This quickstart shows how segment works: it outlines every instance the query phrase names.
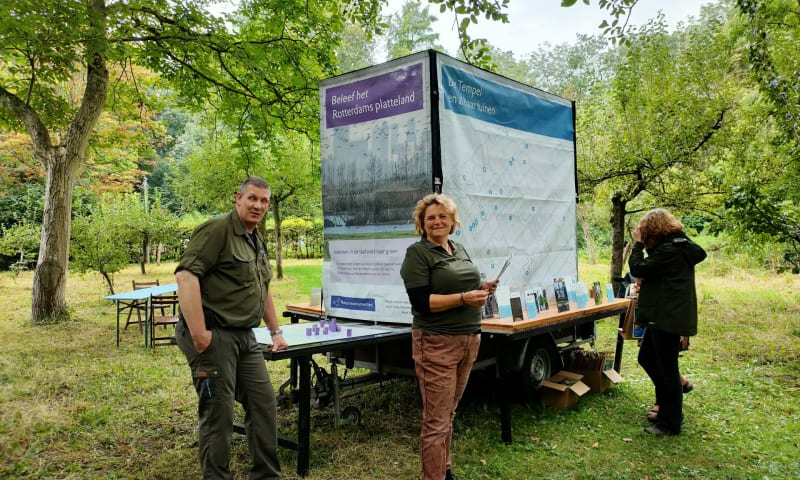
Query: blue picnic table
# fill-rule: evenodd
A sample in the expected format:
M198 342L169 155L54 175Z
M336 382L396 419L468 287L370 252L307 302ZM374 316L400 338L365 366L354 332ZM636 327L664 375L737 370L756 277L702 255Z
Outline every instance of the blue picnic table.
M114 301L116 306L116 346L119 347L120 341L120 315L121 311L120 304L121 301L138 301L145 300L145 316L144 339L145 347L148 347L149 331L149 319L150 297L153 295L160 295L168 293L177 292L178 288L177 282L168 284L128 291L106 296L103 299Z

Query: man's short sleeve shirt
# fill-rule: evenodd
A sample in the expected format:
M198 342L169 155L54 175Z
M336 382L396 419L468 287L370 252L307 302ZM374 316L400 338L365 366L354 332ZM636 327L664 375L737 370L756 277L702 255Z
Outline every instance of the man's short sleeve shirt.
M228 214L212 219L201 225L195 230L175 271L188 270L199 278L203 305L217 313L223 327L238 328L256 327L260 324L264 314L264 307L272 273L264 240L257 232L251 239L234 209Z

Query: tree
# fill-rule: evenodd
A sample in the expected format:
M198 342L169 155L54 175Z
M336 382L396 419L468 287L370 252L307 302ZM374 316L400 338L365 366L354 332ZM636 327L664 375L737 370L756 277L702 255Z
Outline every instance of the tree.
M105 37L105 19L100 15L89 16L84 4L73 2L58 2L22 1L0 3L0 13L4 26L0 40L3 47L3 64L7 72L0 87L0 109L5 120L24 126L31 138L35 156L46 171L44 215L39 255L34 278L32 312L34 320L58 319L67 315L65 295L71 200L74 183L80 173L82 159L87 147L90 132L100 115L106 99L108 72L105 58L108 45L97 40ZM76 108L70 101L71 94L78 93L64 85L67 95L57 93L56 84L72 78L76 64L85 66L85 87L80 105ZM50 129L56 129L62 137L61 144L54 144ZM81 48L52 48L64 44L80 44ZM88 18L85 22L73 28L75 18ZM98 12L105 7L101 1L91 6Z
M271 190L271 211L275 229L277 278L283 278L282 262L283 254L282 210L291 198L295 200L300 204L309 203L321 206L321 195L319 194L321 182L319 163L319 149L317 145L309 140L291 132L284 132L273 139L268 146L270 154L264 169L265 177L269 179Z
M101 274L105 280L110 292L114 294L113 275L129 264L132 256L139 259L142 275L146 275L145 266L149 244L154 243L173 243L180 230L178 219L161 206L157 190L152 200L145 203L144 199L137 194L107 194L86 213L75 217L72 235L72 262L79 272L95 271Z
M33 225L26 223L22 223L0 230L0 255L16 256L16 260L11 268L18 273L28 267L30 263L35 261L35 251L38 246L37 238L37 234L40 229L37 225Z
M321 202L318 146L305 136L295 132L274 130L267 140L257 139L251 131L233 131L221 127L216 129L216 135L209 138L203 146L177 166L179 173L173 173L174 189L183 203L183 210L198 210L216 214L230 210L233 205L233 196L244 178L255 175L263 177L271 186L271 217L274 223L276 272L277 278L283 278L282 265L282 233L281 226L285 208L291 213L301 214L309 209L305 206L312 203L318 209Z
M375 54L378 48L376 40L368 35L366 31L358 25L348 23L345 27L343 32L341 44L337 49L336 55L338 63L339 69L342 73L353 71L370 66L375 64Z
M579 181L582 196L587 197L601 191L611 200L612 252L610 277L621 275L627 216L656 206L671 208L679 214L697 208L711 195L720 195L719 186L704 172L707 165L704 153L713 139L723 128L726 114L733 106L732 77L728 75L735 39L725 34L723 11L702 19L699 23L668 36L660 20L648 25L632 38L621 64L616 67L614 80L602 90L598 89L590 101L579 103L578 129L580 138L588 139L579 144Z
M392 15L389 20L389 27L386 35L387 51L387 60L409 55L418 51L432 48L442 50L444 49L438 43L439 35L433 31L432 26L437 19L435 15L430 14L428 6L422 7L419 1L406 1L399 12Z
M304 130L313 124L317 108L316 83L320 76L335 73L334 51L346 18L377 31L381 0L330 1L284 0L244 0L236 13L224 19L208 14L205 8L213 2L201 0L149 0L108 3L104 0L22 0L0 3L0 122L26 131L31 138L34 155L45 171L45 200L39 256L33 281L32 318L35 323L68 316L65 293L70 235L71 200L74 186L85 166L85 155L92 132L116 83L110 81L109 64L119 65L120 70L131 71L135 64L157 73L177 87L189 104L206 109L210 99L226 100L222 114L229 119L243 112L256 111L262 117L290 129ZM471 12L498 11L492 2L476 2ZM145 92L139 92L142 105L147 101Z
M743 27L747 40L747 54L743 61L742 70L749 72L761 95L755 98L753 109L763 108L767 121L755 121L760 135L754 136L749 131L752 147L739 151L726 171L726 179L730 185L721 214L721 220L715 228L729 231L742 241L754 238L758 241L773 240L784 248L784 260L795 272L800 271L800 192L796 179L800 171L800 80L797 73L800 69L800 61L797 56L797 46L800 41L800 2L787 0L736 0L737 7L744 17Z
M71 253L73 266L81 273L92 271L98 272L104 278L110 294L114 294L113 275L130 263L129 253L124 241L120 236L120 227L125 218L118 215L113 202L104 202L97 205L89 215L82 215L75 218L72 227L72 244Z

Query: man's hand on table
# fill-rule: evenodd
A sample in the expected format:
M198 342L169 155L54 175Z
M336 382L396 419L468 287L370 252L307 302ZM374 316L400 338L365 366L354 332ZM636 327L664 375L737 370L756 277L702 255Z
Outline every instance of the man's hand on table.
M272 342L269 346L271 351L275 352L288 349L288 343L285 339L282 333L278 333L271 336Z

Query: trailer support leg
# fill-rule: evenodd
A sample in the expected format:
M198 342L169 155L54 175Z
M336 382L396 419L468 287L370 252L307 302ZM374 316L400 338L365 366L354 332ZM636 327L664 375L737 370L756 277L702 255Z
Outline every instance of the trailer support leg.
M502 336L498 336L496 344L497 348L496 356L497 360L498 378L498 402L500 406L501 428L501 438L504 443L508 444L512 443L511 409L510 386L510 373L509 369L510 363L508 356L509 349Z
M310 356L303 356L298 359L299 376L298 421L297 472L298 476L304 477L309 474L310 454L311 392L311 365L312 361Z
M621 362L623 354L624 344L625 339L623 338L622 331L626 314L624 312L620 317L618 324L618 331L616 343L614 365L614 369L620 374L621 366Z

